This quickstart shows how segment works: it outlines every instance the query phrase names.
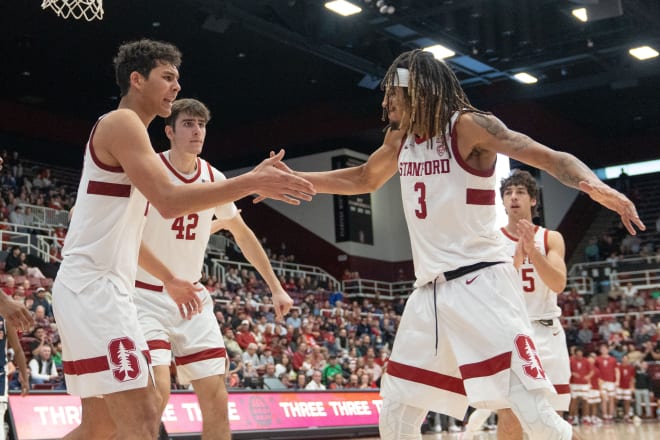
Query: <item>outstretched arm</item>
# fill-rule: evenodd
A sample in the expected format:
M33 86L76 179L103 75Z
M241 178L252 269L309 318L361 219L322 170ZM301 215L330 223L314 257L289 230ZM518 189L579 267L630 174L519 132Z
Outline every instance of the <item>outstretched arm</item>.
M202 308L202 303L197 293L202 290L202 286L197 286L190 282L176 277L156 256L142 241L140 248L138 263L146 271L163 282L165 288L177 305L182 317L189 320L193 315L201 312Z
M565 185L585 192L595 201L619 214L622 222L631 235L635 235L636 231L634 225L641 230L645 230L645 226L638 216L635 206L627 197L604 183L581 161L571 154L554 150L533 140L524 134L508 129L504 123L494 116L486 114L466 113L460 119L460 123L457 127L461 143L459 147L466 157L471 152L483 152L490 153L491 158L494 162L494 154L501 153L526 164L531 165L547 172Z
M535 226L527 220L521 219L517 223L518 228L519 242L524 252L528 257L543 282L555 293L562 293L566 286L566 265L564 261L565 247L563 238L559 232L548 230L547 251L546 255L542 254L536 247L534 243L534 238Z
M318 193L349 195L370 193L378 189L398 171L398 153L405 133L400 130L388 129L382 145L370 155L366 163L358 166L329 171L317 172L293 172L311 183ZM279 166L284 165L280 162Z
M14 351L14 360L18 370L19 376L19 381L21 385L21 395L24 396L28 394L29 388L29 376L26 358L24 351L20 343L16 329L10 322L6 322L7 340L9 345Z
M99 160L109 166L120 166L139 190L165 218L173 218L191 212L197 212L225 203L229 203L255 193L296 205L302 200L310 200L314 192L313 186L301 178L282 171L274 166L283 158L283 150L271 158L265 160L251 171L236 177L221 181L202 184L174 185L168 177L165 168L153 149L144 125L135 112L125 109L119 109L109 114L98 123L94 136L95 153Z
M230 230L238 245L249 262L253 264L265 281L272 293L273 303L275 307L275 313L278 320L282 319L284 315L288 313L293 304L293 301L283 288L273 270L269 260L259 241L252 231L244 221L239 212L232 219L216 220L212 226L212 231L217 231L219 227Z

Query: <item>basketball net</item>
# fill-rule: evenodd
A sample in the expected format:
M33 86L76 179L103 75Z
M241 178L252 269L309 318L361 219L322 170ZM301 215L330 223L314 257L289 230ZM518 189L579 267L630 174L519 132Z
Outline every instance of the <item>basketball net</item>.
M96 19L102 20L104 14L102 0L43 0L41 7L45 9L51 8L59 17L66 19L72 17L75 19L79 19L83 18L88 21Z

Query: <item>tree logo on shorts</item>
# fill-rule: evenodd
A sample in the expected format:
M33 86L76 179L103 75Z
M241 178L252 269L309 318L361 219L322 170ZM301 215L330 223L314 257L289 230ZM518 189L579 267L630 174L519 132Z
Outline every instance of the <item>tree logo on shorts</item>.
M545 379L546 375L544 371L533 340L527 335L520 334L515 337L515 344L519 357L524 360L523 369L525 374L535 379Z
M133 380L140 375L140 365L136 350L135 342L131 339L126 337L111 340L108 346L108 351L110 360L111 368L113 375L117 381L122 382Z

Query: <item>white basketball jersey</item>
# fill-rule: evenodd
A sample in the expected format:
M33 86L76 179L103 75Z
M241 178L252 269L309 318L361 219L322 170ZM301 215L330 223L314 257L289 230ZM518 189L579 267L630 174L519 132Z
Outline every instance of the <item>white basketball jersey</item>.
M121 167L111 167L100 162L96 156L93 144L94 133L101 117L93 129L86 147L82 174L72 218L63 249L63 261L58 273L58 280L75 292L80 292L91 283L103 276L107 276L122 290L126 292L132 291L137 267L138 255L147 203L146 199L131 182Z
M209 239L212 220L214 215L220 219L231 219L239 212L233 202L199 212L187 214L173 219L164 219L153 206L149 208L146 216L147 220L142 240L177 277L190 281L196 281L200 278L206 247ZM212 182L227 179L222 173L214 168L205 160L198 158L196 168L192 174L186 175L179 173L169 161L169 151L159 154L166 167L173 183L181 185L192 183L199 183ZM162 282L142 269L138 267L137 281L155 286L162 286Z
M557 294L550 289L541 279L528 257L525 257L523 262L518 270L521 276L523 290L529 316L531 320L550 319L561 316L561 310L557 304ZM535 246L542 255L547 255L548 245L547 246L548 229L537 226L534 238ZM505 228L501 228L502 235L506 238L508 253L513 256L519 239L510 235Z
M417 287L430 282L442 273L479 262L511 261L496 226L495 189L496 185L495 167L485 171L472 169L461 157L457 146L456 132L453 128L459 115L457 111L452 117L445 136L451 145L444 145L442 137L435 137L429 141L420 140L413 135L408 136L402 144L398 160L403 206L410 235Z

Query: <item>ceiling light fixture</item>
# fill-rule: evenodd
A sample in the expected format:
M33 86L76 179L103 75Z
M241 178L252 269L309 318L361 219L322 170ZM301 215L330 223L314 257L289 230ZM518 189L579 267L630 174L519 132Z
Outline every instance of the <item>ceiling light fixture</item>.
M649 46L639 46L641 47L632 48L628 51L631 55L640 60L644 60L657 57L660 54L656 50Z
M582 22L587 22L588 20L588 13L586 8L576 8L571 11L572 15Z
M430 52L434 55L435 58L440 60L454 56L456 53L450 49L438 44L426 47L422 50Z
M361 12L363 10L354 4L349 2L345 0L334 0L334 1L325 2L324 6L328 9L340 15L345 16L353 15Z
M538 78L537 78L530 74L525 72L521 72L513 75L515 79L522 83L527 84L533 84L538 82Z

